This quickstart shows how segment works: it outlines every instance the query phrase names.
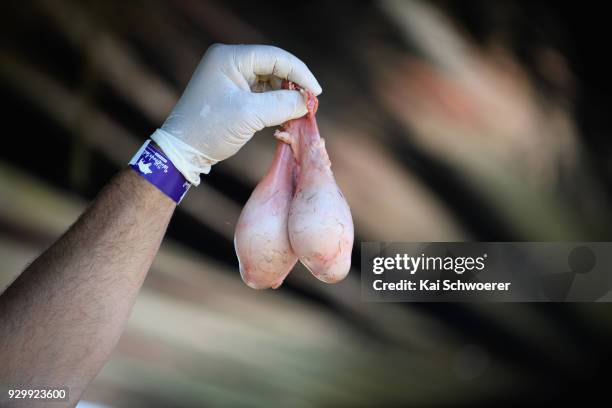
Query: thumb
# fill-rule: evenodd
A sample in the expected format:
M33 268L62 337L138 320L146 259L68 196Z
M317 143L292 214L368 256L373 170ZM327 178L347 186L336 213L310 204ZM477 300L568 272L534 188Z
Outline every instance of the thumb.
M253 94L257 105L256 109L259 117L265 127L274 126L279 125L289 120L298 118L307 114L307 108L304 98L300 92L293 90L278 90L261 93L257 93Z

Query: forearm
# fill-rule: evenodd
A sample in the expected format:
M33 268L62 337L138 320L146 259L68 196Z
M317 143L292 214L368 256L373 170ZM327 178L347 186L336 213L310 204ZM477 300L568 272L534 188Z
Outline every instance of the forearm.
M154 258L176 205L173 201L131 170L125 169L111 181L77 222L54 244L33 263L22 274L0 297L0 384L21 386L32 385L68 385L71 389L71 404L76 403L76 399L102 366L118 340L140 287Z

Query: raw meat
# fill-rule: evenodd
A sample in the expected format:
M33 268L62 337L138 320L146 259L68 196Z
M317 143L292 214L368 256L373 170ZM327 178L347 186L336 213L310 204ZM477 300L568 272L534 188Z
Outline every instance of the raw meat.
M291 144L297 163L297 180L294 196L290 206L288 224L290 242L294 252L315 277L327 283L335 283L345 278L350 269L354 230L350 209L334 178L324 141L320 136L315 118L318 102L315 96L308 92L303 91L307 100L308 112L307 116L284 123L282 132L277 132L277 138L284 140ZM289 89L295 89L294 85L289 84Z
M354 235L352 219L349 207L334 178L324 141L320 136L315 118L318 102L315 96L308 92L302 91L305 96L308 108L307 116L284 123L282 131L277 131L276 136L279 140L272 165L265 177L256 187L244 208L237 223L234 242L240 265L241 276L246 284L255 289L278 288L299 259L316 278L328 283L334 283L344 279L349 272ZM284 82L283 88L297 89L292 83Z
M255 289L278 288L298 260L292 249L288 234L288 213L294 190L294 181L295 161L290 147L279 140L273 162L267 174L256 187L242 211L236 227L234 243L240 266L240 271L243 281L249 286Z

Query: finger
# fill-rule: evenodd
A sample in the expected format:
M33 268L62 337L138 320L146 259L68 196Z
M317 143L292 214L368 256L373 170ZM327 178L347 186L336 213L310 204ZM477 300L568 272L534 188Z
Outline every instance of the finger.
M244 56L252 61L252 67L254 75L273 75L282 79L287 79L318 95L322 92L322 88L312 73L302 61L288 52L274 46L260 45L250 45L244 47Z
M307 114L307 109L305 101L300 92L289 90L278 90L252 95L254 102L253 110L261 121L264 127L274 126L279 125L289 120L298 118Z

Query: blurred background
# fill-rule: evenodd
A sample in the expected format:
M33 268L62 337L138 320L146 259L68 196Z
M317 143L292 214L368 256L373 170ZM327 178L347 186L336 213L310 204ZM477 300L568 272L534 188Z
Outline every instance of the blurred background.
M581 403L587 398L604 397L611 374L612 307L605 304L468 304L366 303L360 300L359 241L599 241L611 240L612 171L609 102L612 66L608 60L609 16L594 2L452 0L442 1L144 1L37 1L3 1L0 10L0 82L3 104L3 132L0 154L0 289L4 287L38 254L59 236L167 116L207 47L214 42L276 44L305 60L324 88L318 112L319 126L328 146L336 177L352 208L356 232L352 274L343 283L328 287L297 267L278 291L249 290L240 279L232 242L235 222L252 189L271 163L274 143L271 129L261 132L236 156L216 166L199 188L191 191L178 209L115 353L86 392L84 400L110 407L286 406L291 407L348 406L515 406L524 404Z

